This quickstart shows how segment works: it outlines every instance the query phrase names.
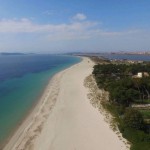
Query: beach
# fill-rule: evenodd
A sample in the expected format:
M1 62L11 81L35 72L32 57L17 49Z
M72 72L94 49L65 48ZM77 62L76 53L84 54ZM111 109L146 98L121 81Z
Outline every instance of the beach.
M125 144L118 136L110 127L108 123L104 121L104 116L95 108L91 105L90 101L87 96L88 90L84 85L84 79L92 73L94 63L88 58L84 58L80 63L73 65L73 66L58 73L51 79L41 98L35 108L18 128L14 134L10 139L4 148L4 150L101 150L126 150L127 148Z

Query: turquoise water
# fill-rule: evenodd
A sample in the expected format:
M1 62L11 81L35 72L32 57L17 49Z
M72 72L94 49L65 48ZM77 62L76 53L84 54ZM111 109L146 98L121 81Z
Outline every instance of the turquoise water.
M27 113L37 101L42 93L48 82L51 77L58 72L80 61L81 61L81 59L76 57L71 57L73 58L68 57L63 65L63 63L62 63L56 66L55 65L49 69L47 69L43 71L31 73L29 72L23 75L18 77L14 77L0 82L0 90L1 88L0 97L0 142L3 142L15 128L18 124L25 116ZM56 57L57 60L60 57ZM68 62L67 61L68 58Z

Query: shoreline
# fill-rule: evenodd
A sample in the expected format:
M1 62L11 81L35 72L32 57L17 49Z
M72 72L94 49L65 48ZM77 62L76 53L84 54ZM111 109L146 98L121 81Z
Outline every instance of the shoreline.
M31 113L15 133L10 140L6 145L3 150L42 150L40 149L48 150L52 149L61 150L68 150L72 149L85 150L90 150L92 149L97 150L100 148L108 150L110 149L115 150L126 150L126 146L118 137L109 127L109 124L104 121L104 116L90 104L90 101L87 96L88 90L84 85L84 81L87 76L91 74L92 68L94 64L89 58L85 58L83 57L82 61L73 65L66 69L54 75L50 81L41 98L39 102Z
M22 134L17 132L23 132L24 129L25 131L25 127L23 126L26 126L27 122L31 121L34 115L39 109L44 97L47 93L47 92L52 85L51 85L53 81L54 79L55 81L56 76L60 75L58 74L63 74L63 72L64 72L68 69L74 66L75 65L76 65L82 61L82 57L80 57L81 59L81 61L74 64L64 69L59 71L56 73L51 77L50 78L47 85L45 87L41 92L41 93L37 101L38 102L34 102L30 109L27 112L24 116L18 123L18 125L14 128L10 134L0 145L0 149L6 150L9 149L11 150L11 147L13 143L15 144L13 139L15 138L16 140L16 137L18 138L20 137L18 137L17 136L19 135L17 134ZM7 145L9 144L10 146Z
M104 121L109 124L110 128L110 129L114 131L114 133L116 133L120 140L123 141L126 146L127 149L130 149L131 145L131 144L128 140L123 137L121 132L120 131L116 122L114 122L114 116L105 108L104 104L108 102L109 100L109 93L106 91L102 89L98 88L97 84L93 76L94 75L89 75L91 76L88 76L85 80L84 84L87 89L88 89L89 93L88 92L88 97L92 106L100 112L104 117Z

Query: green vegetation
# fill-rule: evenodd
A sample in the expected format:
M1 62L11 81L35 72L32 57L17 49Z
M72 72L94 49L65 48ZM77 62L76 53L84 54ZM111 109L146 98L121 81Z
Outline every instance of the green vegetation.
M104 105L115 117L119 125L118 126L124 137L130 142L131 142L131 150L149 150L150 146L150 122L149 124L150 116L150 111L147 106L150 104L150 63L136 64L114 64L108 63L110 64L99 64L94 66L93 74L96 80L98 87L105 90L109 92L109 102ZM138 105L141 105L137 107L134 107L138 104Z
M139 110L145 119L150 119L150 110Z
M124 120L124 125L127 127L133 128L139 130L143 130L144 128L144 122L142 114L138 111L134 109L127 109L125 113L124 112L124 117L123 122Z

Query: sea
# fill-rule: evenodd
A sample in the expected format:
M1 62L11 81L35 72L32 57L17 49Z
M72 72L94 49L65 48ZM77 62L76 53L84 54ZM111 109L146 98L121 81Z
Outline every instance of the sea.
M38 101L40 96L41 96L49 81L54 75L60 71L65 69L81 61L81 58L73 56L61 55L48 55L32 54L30 55L0 55L0 144L3 143L16 128L20 124L23 119ZM146 55L132 55L102 54L100 55L104 57L110 59L124 59L133 60L150 61L150 56Z
M150 55L144 55L140 54L142 55L136 54L131 54L133 55L129 54L131 55L127 54L118 54L104 53L105 54L100 54L100 56L104 56L102 57L106 58L110 60L116 60L114 59L119 60L125 60L126 58L126 60L141 61L150 61Z
M81 58L72 56L58 55L44 55L33 54L29 55L0 55L0 143L3 143L9 136L19 123L20 124L22 120L36 103L37 103L43 91L46 87L48 83L48 82L54 75L60 71L65 69L81 61Z

